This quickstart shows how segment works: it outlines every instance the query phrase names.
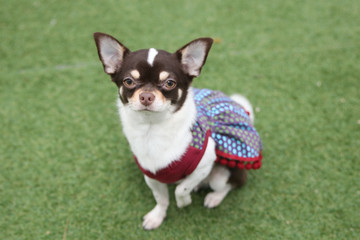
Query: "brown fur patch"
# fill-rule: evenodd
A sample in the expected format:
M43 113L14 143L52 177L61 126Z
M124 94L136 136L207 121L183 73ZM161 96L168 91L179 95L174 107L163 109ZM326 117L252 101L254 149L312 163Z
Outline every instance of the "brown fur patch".
M245 169L231 168L229 168L229 169L231 173L229 180L229 183L236 187L240 187L244 186L247 180L247 173Z

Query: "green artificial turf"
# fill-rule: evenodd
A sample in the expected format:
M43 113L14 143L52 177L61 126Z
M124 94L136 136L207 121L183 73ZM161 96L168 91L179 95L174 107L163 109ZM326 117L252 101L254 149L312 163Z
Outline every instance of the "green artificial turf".
M360 4L358 0L280 1L235 1L231 0L205 1L111 1L1 0L0 19L0 239L239 239L360 239L360 166L359 162L360 132ZM262 169L249 172L248 183L244 188L231 192L220 207L210 210L203 207L204 192L192 194L193 204L183 209L177 209L174 199L174 186L170 186L171 200L167 219L158 230L147 232L141 228L141 217L154 206L153 197L134 161L126 140L122 134L115 103L117 90L104 73L91 34L96 31L112 34L132 50L152 47L174 51L197 37L208 36L217 38L201 76L193 82L195 86L221 90L227 93L242 93L249 97L257 111L255 123L264 144Z

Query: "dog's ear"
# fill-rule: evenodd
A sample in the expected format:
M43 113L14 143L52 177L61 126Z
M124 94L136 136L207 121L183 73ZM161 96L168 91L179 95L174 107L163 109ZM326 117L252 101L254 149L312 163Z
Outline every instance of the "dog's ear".
M129 53L130 51L126 47L113 37L109 35L102 33L96 32L95 34L94 32L94 37L96 44L99 56L100 59L103 64L104 69L105 73L111 75L115 73L121 68L125 55Z
M204 64L205 64L207 56L213 42L213 38L198 38L200 39L196 39L189 43L184 46L178 50L175 53L180 61L184 72L190 76L192 77L196 77L200 75L201 69Z

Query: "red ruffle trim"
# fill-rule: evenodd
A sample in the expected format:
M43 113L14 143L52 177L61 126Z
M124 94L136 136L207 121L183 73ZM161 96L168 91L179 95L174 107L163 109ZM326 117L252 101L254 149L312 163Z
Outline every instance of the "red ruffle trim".
M240 157L222 152L218 150L216 152L217 157L216 162L217 163L227 166L231 168L235 168L236 167L240 169L246 169L248 170L253 169L255 170L260 168L262 163L261 161L262 159L262 154L255 158L246 158Z

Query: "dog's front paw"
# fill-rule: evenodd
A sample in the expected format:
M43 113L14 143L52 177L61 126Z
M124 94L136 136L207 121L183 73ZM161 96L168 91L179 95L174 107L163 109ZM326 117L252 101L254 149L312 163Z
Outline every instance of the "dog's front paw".
M143 228L146 230L152 230L157 228L161 225L163 221L166 216L166 213L165 213L156 207L148 213L143 217Z

